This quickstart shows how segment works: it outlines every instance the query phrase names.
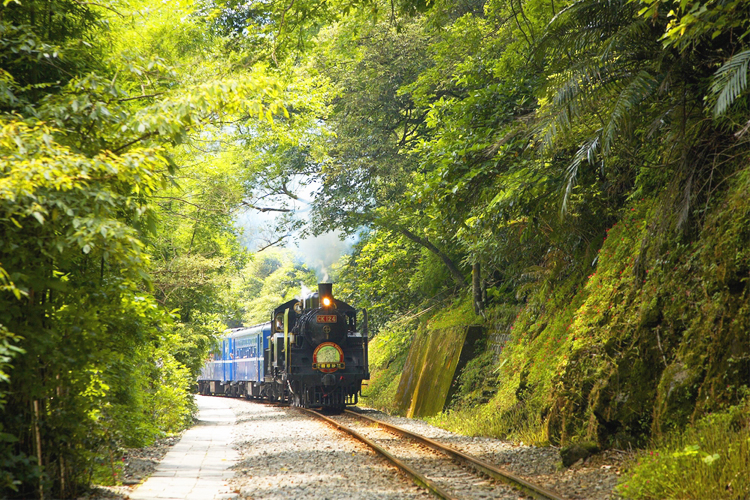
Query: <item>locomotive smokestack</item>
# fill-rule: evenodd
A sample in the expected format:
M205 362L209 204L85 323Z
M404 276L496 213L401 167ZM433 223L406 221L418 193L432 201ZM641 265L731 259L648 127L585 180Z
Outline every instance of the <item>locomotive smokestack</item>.
M318 295L321 305L325 307L331 306L333 303L332 287L332 283L319 283L318 288Z
M320 297L327 296L332 297L332 283L319 283L318 288L319 295Z

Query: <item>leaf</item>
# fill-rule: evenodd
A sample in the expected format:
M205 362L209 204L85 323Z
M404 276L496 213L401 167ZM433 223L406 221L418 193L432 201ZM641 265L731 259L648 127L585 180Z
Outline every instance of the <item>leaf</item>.
M705 463L705 464L710 466L711 465L717 460L720 458L719 454L715 454L711 455L708 455L701 460Z
M747 87L747 80L748 66L750 63L750 50L745 50L734 55L715 73L711 91L714 95L718 94L717 100L714 109L714 116L717 117L723 115L736 99Z
M567 213L567 206L571 192L577 181L577 176L579 168L584 159L591 165L597 160L597 152L599 148L600 136L602 129L598 129L595 136L584 142L576 153L573 160L566 170L566 179L565 188L561 210L561 214Z
M629 112L650 96L651 96L659 84L659 80L646 71L641 70L628 84L619 94L616 101L604 132L603 151L605 155L609 154L616 135L628 121L630 114Z

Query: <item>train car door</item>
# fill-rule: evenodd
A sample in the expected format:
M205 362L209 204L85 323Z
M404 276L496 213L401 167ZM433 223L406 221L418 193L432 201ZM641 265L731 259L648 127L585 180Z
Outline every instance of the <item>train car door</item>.
M222 381L227 382L231 380L231 367L232 363L231 348L231 338L226 338L222 343Z
M268 369L270 375L269 363L270 363L269 341L271 334L271 329L270 324L268 329L262 330L262 346L263 348L261 352L263 358L261 361L261 370L260 372L264 377Z
M228 371L228 376L227 380L232 381L236 378L234 377L235 367L235 339L230 338L228 339L229 347L229 362L227 363Z

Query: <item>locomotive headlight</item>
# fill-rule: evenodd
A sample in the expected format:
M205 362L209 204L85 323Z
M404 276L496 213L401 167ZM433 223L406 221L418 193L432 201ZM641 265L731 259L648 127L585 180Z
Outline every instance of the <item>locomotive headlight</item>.
M325 307L329 307L331 305L332 301L329 297L324 297L322 300L322 302Z

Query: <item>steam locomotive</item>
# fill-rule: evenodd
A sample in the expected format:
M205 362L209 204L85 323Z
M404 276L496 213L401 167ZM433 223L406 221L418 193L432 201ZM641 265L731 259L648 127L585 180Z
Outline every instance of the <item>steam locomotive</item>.
M270 322L258 325L227 330L218 347L204 366L198 380L199 393L204 395L223 394L236 397L258 398L291 403L297 406L342 409L347 405L356 404L361 390L362 381L369 379L368 359L367 312L362 309L362 328L358 328L356 309L333 297L331 283L319 283L317 292L298 300L294 299L278 306L273 310Z

